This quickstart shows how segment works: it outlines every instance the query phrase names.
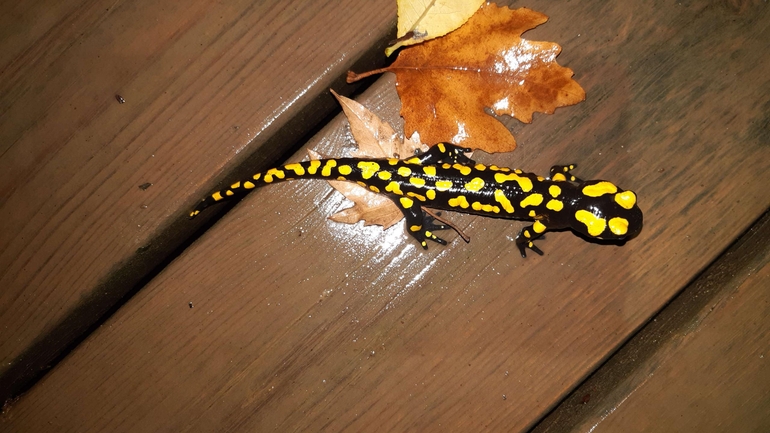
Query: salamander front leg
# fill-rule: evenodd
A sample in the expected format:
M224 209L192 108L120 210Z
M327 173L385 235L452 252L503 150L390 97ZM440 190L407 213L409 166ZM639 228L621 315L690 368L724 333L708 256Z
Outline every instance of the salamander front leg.
M476 163L464 154L473 151L469 148L460 147L450 143L437 143L426 152L418 157L421 165L433 165L441 163L457 163L465 165L473 165Z
M574 176L571 171L576 168L576 164L572 164L568 165L555 165L551 167L550 172L550 176L551 180L556 181L561 181L582 182L582 180Z
M520 251L523 258L526 258L526 249L528 248L542 256L544 252L534 245L534 240L542 236L547 229L546 226L539 221L535 221L533 224L527 227L523 228L516 238L516 244Z

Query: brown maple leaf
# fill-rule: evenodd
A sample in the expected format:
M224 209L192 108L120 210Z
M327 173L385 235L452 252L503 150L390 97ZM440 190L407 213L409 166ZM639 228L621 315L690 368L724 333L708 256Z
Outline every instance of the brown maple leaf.
M561 50L559 44L521 39L521 34L547 21L546 15L524 8L513 10L487 3L461 27L445 36L402 49L396 61L389 67L361 74L348 73L348 83L377 73L392 72L397 75L397 89L402 102L401 114L405 121L405 134L418 131L424 142L433 143L445 141L489 152L504 152L513 150L517 143L506 127L484 111L487 107L497 115L508 114L526 123L531 122L534 111L550 114L558 107L575 104L585 99L585 91L572 79L573 71L557 64L555 59Z

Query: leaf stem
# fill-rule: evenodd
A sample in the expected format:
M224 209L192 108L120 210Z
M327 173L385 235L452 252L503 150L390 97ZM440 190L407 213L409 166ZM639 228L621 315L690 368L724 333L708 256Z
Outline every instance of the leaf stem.
M427 208L422 208L425 212L436 220L448 226L454 230L466 243L470 242L470 237L452 223L442 218L431 210Z
M352 83L376 74L381 74L386 72L390 72L390 68L382 68L358 74L352 71L348 71L347 76L347 80L346 78L347 83Z

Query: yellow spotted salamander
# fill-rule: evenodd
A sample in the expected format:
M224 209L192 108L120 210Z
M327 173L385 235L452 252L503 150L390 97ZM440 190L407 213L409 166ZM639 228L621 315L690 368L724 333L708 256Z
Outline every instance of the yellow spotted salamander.
M643 217L634 192L620 189L611 182L600 180L582 181L570 172L576 165L552 166L549 179L514 169L476 163L463 154L471 150L446 143L439 143L423 154L404 159L362 159L348 158L313 160L290 164L255 174L252 178L234 183L228 189L216 192L202 200L190 215L191 219L211 205L265 185L295 179L329 179L355 182L371 191L384 194L394 201L405 215L407 231L427 250L427 239L445 245L445 241L435 235L434 231L449 229L446 225L438 224L422 207L441 209L501 218L534 220L533 224L523 228L516 238L516 244L524 258L528 248L539 254L544 253L532 242L548 230L571 229L593 239L621 241L636 236L642 228Z

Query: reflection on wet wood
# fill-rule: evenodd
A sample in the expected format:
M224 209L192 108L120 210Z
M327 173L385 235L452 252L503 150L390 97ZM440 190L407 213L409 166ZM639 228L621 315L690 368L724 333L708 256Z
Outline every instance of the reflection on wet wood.
M0 330L0 400L17 391L112 308L200 225L186 222L188 208L241 164L256 165L274 161L337 107L327 88L344 84L345 70L386 40L394 22L395 4L380 0L363 4L357 1L308 3L300 1L171 2L143 1L120 4L112 2L20 2L0 14L0 187ZM346 26L329 26L336 20L347 21Z
M82 431L125 430L348 430L419 431L427 429L517 431L532 425L735 239L770 203L767 136L767 80L770 58L755 55L766 46L768 8L750 6L739 14L709 2L649 6L595 2L554 4L536 2L530 6L551 15L550 25L531 32L531 38L559 41L565 49L559 62L573 69L589 96L582 104L539 117L526 128L512 121L520 146L514 155L476 156L484 162L544 172L554 163L577 162L582 176L610 178L637 190L647 218L641 236L622 247L592 244L568 233L553 233L540 245L547 255L522 260L511 240L520 226L509 221L448 214L472 239L470 244L458 241L422 252L397 225L385 232L373 227L339 225L326 220L343 202L323 181L280 184L249 195L143 289L14 406L3 421L9 428L27 431L51 426ZM384 77L360 99L380 115L395 117L399 109L391 77ZM325 155L341 155L347 138L344 122L337 118L307 144Z

